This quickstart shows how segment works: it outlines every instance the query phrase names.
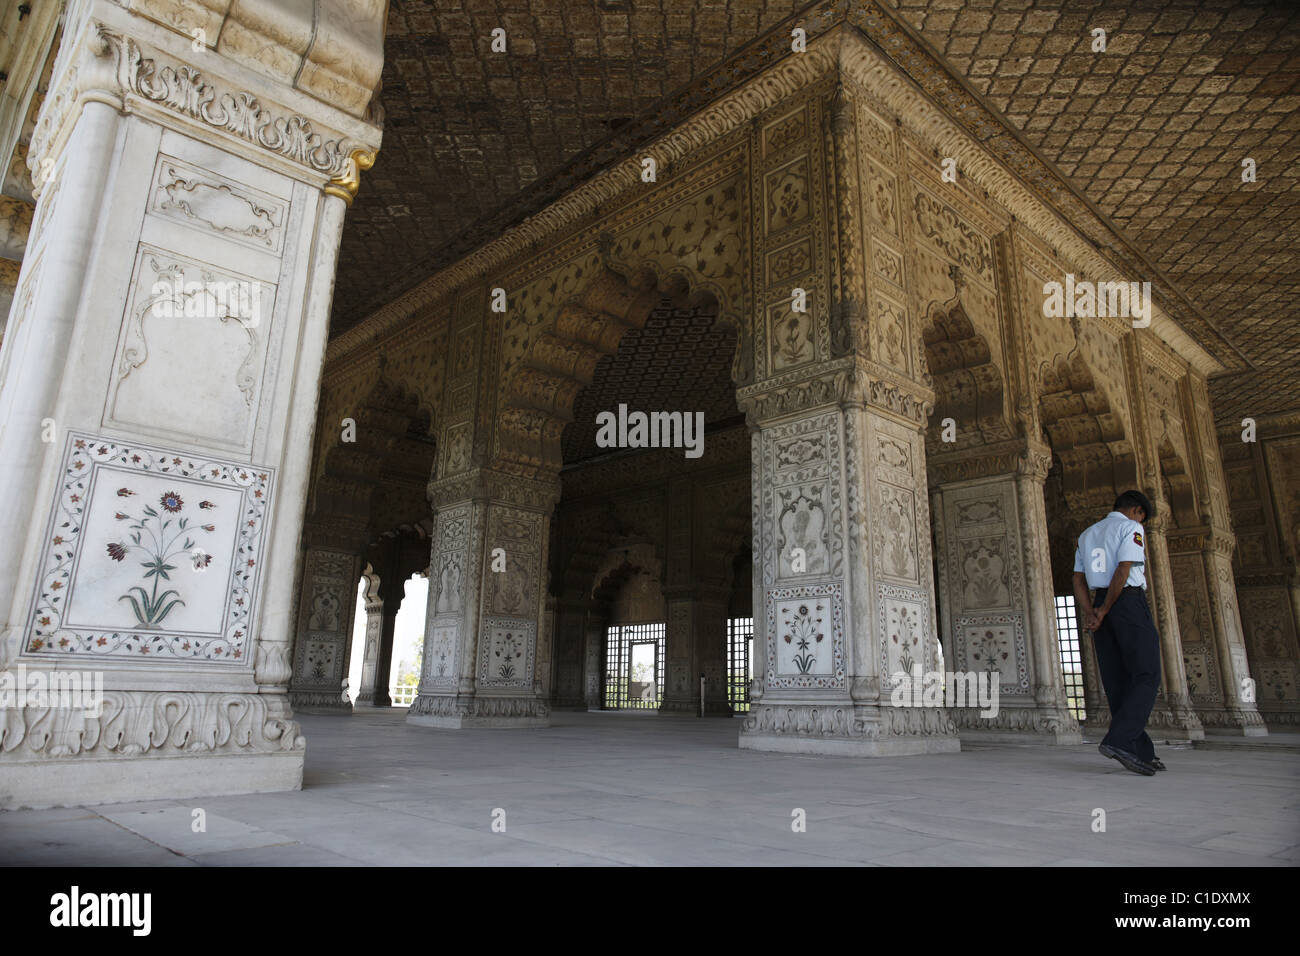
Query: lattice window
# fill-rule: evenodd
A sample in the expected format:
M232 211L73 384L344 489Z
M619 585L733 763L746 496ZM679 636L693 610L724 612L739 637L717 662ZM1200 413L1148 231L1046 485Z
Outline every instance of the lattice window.
M1071 714L1078 720L1085 719L1085 701L1079 624L1074 595L1057 595L1055 599L1056 619L1062 668L1068 705Z
M612 626L607 631L606 672L604 690L604 708L609 709L657 709L662 702L663 696L666 650L666 625L663 621L650 623Z
M728 620L728 699L734 713L749 712L749 691L751 676L752 644L753 640L753 618L736 618Z

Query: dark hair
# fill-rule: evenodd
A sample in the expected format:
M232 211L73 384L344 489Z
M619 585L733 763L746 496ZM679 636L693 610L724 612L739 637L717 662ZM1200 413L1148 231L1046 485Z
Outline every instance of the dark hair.
M1114 511L1122 511L1136 506L1142 508L1147 519L1155 517L1155 509L1151 502L1142 492L1135 490L1127 490L1117 497L1113 507Z

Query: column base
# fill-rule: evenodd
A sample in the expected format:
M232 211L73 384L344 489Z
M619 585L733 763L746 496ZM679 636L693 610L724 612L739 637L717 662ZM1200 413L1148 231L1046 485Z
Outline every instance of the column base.
M917 708L883 707L829 701L823 704L791 703L754 703L741 728L739 742L740 749L839 756L894 756L960 752L961 743L952 720L942 708Z
M1083 734L1077 721L1068 713L1052 708L1002 706L995 715L984 717L978 708L949 708L948 712L952 717L963 743L972 742L1025 745L1075 745L1083 742Z
M290 690L289 697L292 708L297 712L321 715L350 715L353 710L353 703L345 696L341 697L333 693L307 692Z
M550 727L549 708L545 702L533 697L460 697L452 695L419 695L408 709L406 722L416 725L447 729L491 728L504 729L521 729Z
M1267 736L1268 732L1263 716L1257 711L1253 709L1248 710L1235 708L1197 708L1196 713L1204 729L1205 734L1240 736Z
M1205 739L1205 731L1196 714L1188 707L1171 707L1158 705L1153 710L1147 723L1148 735L1154 738L1158 736L1175 741L1192 741ZM1103 736L1106 731L1102 729Z
M37 808L150 799L163 799L300 789L306 745L296 722L288 718L282 695L184 692L113 691L105 693L101 716L88 716L79 710L25 707L0 710L0 809Z
M163 757L118 757L83 760L72 759L8 762L0 763L0 810L49 808L147 800L180 799L301 789L305 754L301 752Z
M1267 710L1261 709L1260 714L1265 724L1266 729L1279 733L1295 733L1300 732L1300 710Z

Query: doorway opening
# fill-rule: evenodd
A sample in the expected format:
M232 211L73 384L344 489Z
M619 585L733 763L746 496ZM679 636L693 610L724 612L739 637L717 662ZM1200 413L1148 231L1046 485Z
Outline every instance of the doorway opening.
M606 656L607 666L604 689L604 708L618 710L656 710L662 704L666 655L666 622L638 623L608 627Z

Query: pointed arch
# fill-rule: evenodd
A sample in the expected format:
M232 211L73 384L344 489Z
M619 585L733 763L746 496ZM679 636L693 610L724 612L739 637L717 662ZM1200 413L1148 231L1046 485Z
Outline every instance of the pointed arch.
M994 361L987 340L975 329L960 298L932 306L922 332L925 359L929 380L936 394L935 408L931 418L932 425L951 417L956 425L956 441L940 445L942 431L931 427L926 442L931 450L958 450L978 445L984 445L1012 438L1014 433L1005 416L1004 381L1002 372Z
M1081 356L1073 352L1043 365L1039 393L1040 420L1060 469L1061 493L1071 512L1088 513L1109 508L1119 491L1138 486L1134 452L1120 416L1113 411L1105 389L1097 384L1091 371Z

